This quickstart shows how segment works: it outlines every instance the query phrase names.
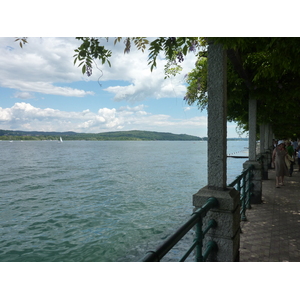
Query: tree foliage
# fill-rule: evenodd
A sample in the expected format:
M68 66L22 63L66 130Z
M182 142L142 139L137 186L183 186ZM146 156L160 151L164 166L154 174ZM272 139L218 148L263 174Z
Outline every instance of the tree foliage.
M27 37L22 37L24 38L16 38L15 41L16 43L18 40L19 43L19 45L22 49L24 44L25 45L27 42Z
M179 64L184 61L184 57L190 52L198 52L203 44L203 38L187 37L161 37L149 42L149 40L144 37L128 37L126 38L118 37L114 39L114 45L124 40L124 53L129 53L133 44L138 50L145 51L146 49L149 51L148 62L151 71L157 67L157 59L159 55L164 55L167 61L165 70L166 72L166 77L177 74L180 70ZM82 73L87 73L87 66L92 69L92 63L94 59L99 59L102 64L108 63L111 67L110 61L107 59L112 56L112 51L106 49L104 45L100 46L100 42L108 42L109 38L79 37L75 39L82 40L82 44L75 50L75 56L74 64L78 63L82 68Z
M227 51L228 61L228 88L228 120L237 122L244 130L248 130L248 105L249 97L255 98L258 104L257 119L258 124L266 123L270 123L276 136L283 137L291 137L300 136L300 126L297 121L300 116L300 88L298 84L300 77L300 38L212 38L207 39L216 43L221 43ZM199 84L199 81L205 79L207 75L207 62L202 57L197 60L195 69L189 73L187 79L188 85L186 98L189 104L196 102L200 108L205 108L207 104L207 87L205 83Z

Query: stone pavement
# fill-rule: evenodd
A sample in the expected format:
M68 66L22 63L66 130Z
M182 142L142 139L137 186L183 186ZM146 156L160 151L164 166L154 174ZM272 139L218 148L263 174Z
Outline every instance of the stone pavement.
M242 233L240 237L240 262L300 262L300 171L299 173L297 164L292 177L285 177L285 185L275 189L275 173L274 169L269 170L268 175L269 180L263 180L262 187L262 197L263 203L259 204L252 204L252 208L246 211L247 221L241 221L241 227Z

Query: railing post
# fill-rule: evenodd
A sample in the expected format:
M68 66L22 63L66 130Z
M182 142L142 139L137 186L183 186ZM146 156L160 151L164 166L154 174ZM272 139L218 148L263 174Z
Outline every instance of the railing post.
M245 178L247 174L244 174L242 178L242 193L241 191L242 197L242 201L241 205L242 207L241 216L241 220L244 221L246 220L246 214L245 216L246 208L246 198L247 196L245 192L246 192L246 182Z
M196 226L196 237L197 241L196 254L196 262L203 262L202 247L203 249L203 234L202 227L203 225L202 216Z
M251 205L250 201L252 193L253 184L252 179L253 181L253 173L252 168L251 168L248 173L248 179L247 183L248 181L247 192L247 200L246 205L247 209L251 209Z
M237 189L240 193L241 188L240 185L240 180L237 184Z

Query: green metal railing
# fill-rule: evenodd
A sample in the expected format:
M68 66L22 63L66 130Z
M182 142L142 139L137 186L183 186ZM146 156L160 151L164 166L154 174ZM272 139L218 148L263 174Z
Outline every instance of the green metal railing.
M254 169L253 165L251 165L240 174L233 182L229 184L229 187L233 187L240 192L240 198L241 204L240 202L241 209L240 214L241 212L241 218L242 222L247 220L246 215L246 211L247 209L251 209L250 199L252 194L253 185L252 181L253 175L253 169Z
M213 240L208 243L204 253L203 252L203 240L206 233L212 228L216 227L217 225L216 221L212 219L207 223L207 227L203 230L203 219L211 208L217 207L218 203L217 199L212 197L208 199L206 203L202 207L198 209L192 214L191 218L163 243L154 251L148 251L146 255L142 258L141 262L159 262L196 224L196 237L192 245L184 255L179 261L182 262L186 260L192 251L196 248L196 261L201 262L206 261L210 253L217 250L218 248L217 244Z

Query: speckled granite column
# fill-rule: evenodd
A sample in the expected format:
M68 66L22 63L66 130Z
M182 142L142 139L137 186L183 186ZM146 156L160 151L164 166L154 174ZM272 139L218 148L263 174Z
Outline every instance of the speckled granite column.
M257 102L255 98L250 97L249 100L249 160L251 161L255 161L256 159L256 124L257 116L256 118L257 112Z
M222 49L222 45L210 45L208 53L208 188L219 190L224 190L226 186L227 145L227 73L226 52Z
M271 166L271 160L273 147L272 142L272 136L271 127L269 123L267 125L266 123L265 135L265 139L264 150L267 156L266 163L266 167L268 170Z
M272 161L271 157L273 152L274 146L274 141L273 143L274 136L272 126L269 124L268 142L268 149L269 149L271 154L270 157L270 161L269 168L271 168L271 159Z
M243 166L245 169L249 167L249 165L254 165L253 177L252 181L254 185L252 194L250 202L254 204L261 203L262 201L262 176L261 167L260 163L256 161L256 125L257 117L256 119L257 111L257 102L255 98L250 97L249 100L249 160L244 163Z
M264 153L265 151L265 138L266 124L262 123L264 124L260 124L260 153Z
M271 127L269 123L267 125L266 123L265 138L265 142L264 149L265 151L268 150L270 151L271 150L273 145L272 144L272 136Z
M219 204L218 208L209 211L203 223L206 224L210 218L214 218L217 223L217 228L209 230L205 237L204 242L204 249L207 241L214 240L218 246L218 252L208 258L209 261L239 261L239 253L240 231L239 192L232 188L227 188L226 184L227 160L227 61L226 52L221 45L210 44L208 50L208 144L208 185L197 192L193 197L193 204L196 209L204 205L209 197L215 197Z
M267 124L263 123L264 124L260 124L260 145L259 152L260 150L260 155L263 155L262 162L261 161L262 171L262 179L267 180L268 178L268 172L269 154L269 150L265 148L268 140L265 138L267 138L266 133L268 131L268 127Z

